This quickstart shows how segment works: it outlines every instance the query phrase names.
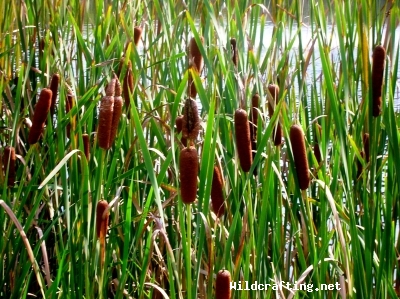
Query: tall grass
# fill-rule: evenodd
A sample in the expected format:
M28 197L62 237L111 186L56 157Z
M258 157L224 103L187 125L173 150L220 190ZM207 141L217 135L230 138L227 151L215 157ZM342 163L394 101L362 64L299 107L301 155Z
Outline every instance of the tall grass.
M314 292L292 291L286 288L261 290L232 290L231 298L395 298L400 295L399 251L400 189L399 115L394 106L399 90L399 33L400 7L396 1L288 1L284 0L260 1L86 1L67 0L63 1L0 1L0 37L0 154L5 156L8 145L16 149L15 164L3 157L0 175L1 236L0 241L0 298L214 298L216 277L221 270L229 270L232 282L274 284L314 284ZM175 120L183 113L185 102L189 95L188 80L193 81L201 120L199 136L191 141L199 156L198 187L195 202L186 205L181 201L179 165L183 134L175 128ZM108 149L98 145L99 107L107 86L116 73L122 85L124 104L115 139ZM259 94L258 117L251 119L253 159L248 173L241 170L235 133L234 112L240 108L253 115L251 98ZM39 141L30 145L28 139L33 113L41 91L49 86L54 73L60 76L54 114L49 113ZM303 129L311 182L307 189L300 191L289 132L294 123ZM386 49L380 116L373 117L373 98L372 51L379 43ZM224 213L218 216L210 204L215 165L221 170ZM105 243L96 236L96 209L99 202L107 202L109 219ZM201 73L191 70L187 47L192 39L205 61ZM269 84L278 84L279 92L272 113L268 113ZM277 124L283 129L283 144L273 145ZM341 290L316 290L321 284L337 284ZM369 133L368 157L364 138ZM316 143L319 149L319 158L312 151ZM236 40L236 49L231 47L231 39ZM9 187L10 175L16 177Z

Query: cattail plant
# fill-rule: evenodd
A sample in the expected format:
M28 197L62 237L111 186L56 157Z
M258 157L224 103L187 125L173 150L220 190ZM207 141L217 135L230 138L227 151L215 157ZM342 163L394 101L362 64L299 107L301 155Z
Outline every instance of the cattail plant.
M268 90L271 96L271 97L268 101L268 108L270 117L272 118L274 111L276 105L279 100L278 95L279 97L279 86L274 84L272 84L268 86ZM273 135L274 145L278 146L282 144L282 138L283 134L281 126L278 119L278 121L273 131Z
M220 270L217 274L216 280L215 297L217 299L230 299L231 297L231 290L230 286L231 282L231 275L229 271L227 270Z
M248 172L250 170L252 162L252 154L250 133L250 129L246 111L242 109L236 109L234 117L234 121L236 137L236 144L241 168L244 172Z
M318 163L319 164L320 164L322 160L321 153L319 145L319 143L317 142L321 141L322 135L322 128L317 122L316 124L316 128L317 128L315 132L315 140L313 148L313 151L316 159Z
M189 48L189 67L191 68L192 72L194 72L199 75L202 72L204 64L203 58L199 49L199 47L197 43L196 42L195 38L190 39ZM188 86L188 93L190 97L195 98L197 94L197 92L192 75L191 71L189 71ZM200 36L201 43L204 43L204 38Z
M301 126L295 124L291 126L290 131L290 140L292 148L293 154L296 170L299 186L301 190L305 190L308 188L310 181L309 168L307 159L305 142L303 130L302 130Z
M102 98L100 106L99 119L99 123L97 135L99 146L105 150L109 149L112 145L116 136L119 122L122 111L122 104L121 89L119 81L117 77L115 76L106 87L106 95Z
M121 94L121 85L117 77L115 75L115 89L114 98L113 115L111 127L110 140L110 146L114 143L115 137L116 137L119 124L122 113L123 101Z
M358 179L361 175L363 170L363 166L360 160L356 158L357 172L357 177ZM366 157L366 155L364 151L360 151L360 155L362 159L365 159Z
M180 167L180 188L182 201L186 204L194 202L196 198L197 190L197 177L199 166L197 150L192 146L183 149L180 154L179 169Z
M219 218L223 216L225 212L223 189L223 180L220 168L216 165L214 167L214 171L213 175L211 193L211 201L213 210L217 217Z
M141 38L142 32L142 28L137 26L135 26L134 29L134 42L137 47L139 43L139 42Z
M370 150L369 139L369 135L368 133L364 133L363 138L363 144L365 155L366 162L368 163L370 159Z
M33 118L32 125L29 132L28 141L30 145L37 143L41 135L51 106L52 92L50 89L44 88L41 92L39 97L39 101L37 103L35 107Z
M68 114L73 107L74 105L74 98L71 90L68 90L66 100L65 106L66 114ZM71 124L71 122L69 122L66 127L66 133L68 138L70 138ZM74 121L72 121L72 123L73 127L74 127ZM76 129L74 128L73 128L73 130Z
M238 55L237 46L237 42L235 38L231 38L230 41L231 47L232 59L233 63L235 66L236 68L238 65Z
M15 167L16 161L15 148L10 146L8 146L4 148L4 150L2 160L3 165L5 174L6 174L8 170L8 186L11 187L14 185L15 181L16 174Z
M177 134L180 134L182 131L183 125L183 121L184 117L182 114L175 119L175 123L176 129ZM186 138L182 136L181 138L181 142L186 148L187 144L187 138Z
M82 137L84 152L87 160L89 161L90 157L90 138L88 134L84 133L83 135L82 133Z
M200 118L198 112L197 104L196 101L189 97L185 101L183 113L182 128L182 137L187 139L190 140L190 144L194 143L193 142L197 137L199 133L200 129Z
M382 94L383 76L385 63L386 51L384 47L379 45L375 47L373 52L372 75L372 114L375 118L381 114L382 98L381 99Z
M60 80L60 75L56 73L52 75L49 88L52 92L51 106L50 111L51 111L51 115L54 115L56 102L58 90L58 88Z
M125 102L125 106L128 108L130 105L130 96L133 92L134 88L134 80L132 68L132 64L130 60L129 59L127 69L123 82L123 94Z
M109 219L108 203L106 200L102 200L98 202L96 212L96 226L97 238L99 239L100 243L100 257L102 267L104 265L105 257L105 240L107 232Z

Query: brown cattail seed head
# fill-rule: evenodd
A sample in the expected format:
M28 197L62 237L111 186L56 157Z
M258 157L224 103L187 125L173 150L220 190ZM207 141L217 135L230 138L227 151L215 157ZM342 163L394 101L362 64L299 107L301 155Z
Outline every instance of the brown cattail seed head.
M121 86L119 81L117 77L115 77L115 93L114 98L113 115L111 127L110 140L109 142L111 147L114 142L116 135L117 135L118 127L122 113L123 101L121 94Z
M315 157L319 165L319 162L320 164L322 160L321 155L320 148L318 143L314 143L313 150Z
M58 90L58 88L60 80L60 75L56 73L54 74L53 75L51 79L50 86L51 87L49 87L52 92L51 108L50 109L52 115L53 115L55 111L55 107Z
M6 174L8 168L8 186L10 187L14 186L16 173L15 169L16 159L15 151L14 147L6 146L8 147L5 147L2 159L5 175Z
M71 90L68 90L67 96L66 99L65 107L66 111L66 114L68 114L73 107L74 103L74 98ZM69 122L66 127L66 129L67 137L70 138L71 124L70 122Z
M116 80L112 79L106 88L106 96L103 97L101 101L99 113L99 123L97 135L98 143L100 148L106 149L106 150L110 148L112 144L110 142L111 132L113 119L114 107L114 96Z
M134 42L137 47L139 43L139 42L141 38L142 32L142 28L140 27L134 27Z
M100 238L105 238L107 232L109 217L109 212L103 213L107 210L108 206L108 202L106 200L102 200L98 202L96 212L96 227L97 237Z
M84 133L83 135L82 133L82 138L84 150L85 155L87 160L89 161L90 157L90 138L88 134Z
M192 141L196 139L199 133L200 127L200 120L197 106L196 101L190 98L187 98L185 102L183 114L182 129L182 137L189 139Z
M199 47L197 43L196 42L195 38L193 38L190 40L189 47L189 60L192 64L192 65L198 73L201 73L203 68L204 64L203 58L199 49ZM200 36L200 40L203 45L204 43L204 38Z
M181 196L183 203L188 204L194 202L196 198L197 190L197 177L199 165L197 152L193 145L189 147L185 148L181 151L179 167L180 167L180 184Z
M372 75L372 113L375 118L381 114L382 97L381 99L382 93L383 78L384 70L386 53L385 48L379 45L380 46L376 46L373 52Z
M225 211L223 189L223 181L220 168L218 166L214 166L214 171L212 183L211 194L211 201L213 210L217 217L219 218L224 215Z
M292 125L290 129L290 139L292 147L293 154L299 186L301 190L305 190L308 188L310 181L309 169L307 157L303 130L302 130L301 126L297 125Z
M369 139L369 135L368 133L364 133L363 138L363 144L365 155L366 162L368 163L370 159L370 152Z
M272 84L267 87L271 96L268 101L268 108L271 119L274 113L275 106L278 102L279 100L278 95L279 97L279 86L274 84ZM275 146L278 146L282 144L282 140L283 134L281 126L279 122L279 120L273 131L273 135L274 143Z
M232 60L235 66L236 68L238 64L238 57L237 42L235 38L231 38L230 41L231 46Z
M51 89L43 88L40 94L39 100L35 107L33 119L29 134L28 139L29 144L36 144L39 139L47 119L47 116L51 106L52 93Z
M123 83L123 93L126 107L129 107L130 103L130 96L133 92L134 86L134 80L133 76L132 65L131 61L128 61L127 71L126 72Z
M184 119L183 115L176 117L175 123L177 134L180 134L182 132L183 124L183 117ZM187 138L186 138L182 136L181 141L184 146L187 146Z
M226 270L220 270L217 275L216 280L216 299L230 299L231 297L231 287L230 289L231 277L230 272Z
M246 111L242 109L238 109L235 111L234 120L236 136L236 144L238 152L239 159L241 167L244 172L248 172L250 169L252 163L252 159L251 144L249 123Z
M356 161L357 169L357 179L361 175L363 170L363 166L360 160L357 159ZM364 151L361 151L360 154L361 158L364 159L365 159L365 155Z

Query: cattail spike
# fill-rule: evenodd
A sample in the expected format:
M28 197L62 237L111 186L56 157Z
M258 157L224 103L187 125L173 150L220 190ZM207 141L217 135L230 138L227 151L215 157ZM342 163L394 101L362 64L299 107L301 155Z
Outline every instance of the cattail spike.
M107 232L109 219L108 204L107 200L102 200L98 202L96 212L96 228L97 236L100 242L100 256L101 266L103 267L105 259L105 240Z
M236 136L236 144L238 152L239 159L241 167L244 172L248 172L250 170L252 162L252 155L251 144L249 123L246 111L242 109L238 109L235 111L234 120Z
M218 166L214 166L214 170L212 183L211 194L211 201L213 210L217 217L219 218L223 216L225 212L223 189L223 181L221 171L219 167Z
M182 151L181 150L179 168L180 166L180 184L181 196L183 203L188 204L194 202L196 198L197 190L197 177L199 166L197 150L192 146L184 148Z
M54 75L53 73L51 80L50 85L49 87L52 92L51 109L50 107L51 115L54 115L56 102L58 90L58 88L60 80L60 75L56 73Z
M290 138L293 154L296 170L299 186L301 190L305 190L308 188L310 181L309 169L307 157L303 130L302 130L301 126L297 125L292 125L290 129Z
M365 155L366 162L368 163L370 159L370 150L369 139L369 135L368 133L364 133L363 138L363 144Z
M87 161L91 160L90 159L90 138L88 134L84 133L83 135L82 133L82 139L83 143L84 151Z
M379 45L375 47L373 54L372 73L372 114L375 118L381 114L382 98L381 99L382 93L383 77L384 71L386 52L385 48Z
M231 47L232 59L233 63L235 66L236 68L238 65L238 57L237 42L235 38L231 38L230 41Z
M114 97L116 81L114 77L107 86L105 91L106 95L102 98L100 106L99 115L99 122L97 136L99 147L108 150L111 146L110 140L112 128L114 109Z
M190 98L187 98L185 102L183 115L182 128L182 137L189 139L193 142L197 137L199 133L200 127L200 120L197 106L196 101Z
M37 143L41 135L51 106L52 92L50 89L44 88L41 92L39 97L39 101L37 103L35 107L33 118L32 125L29 132L28 141L30 145Z
M74 99L73 94L71 90L68 90L68 91L67 95L66 100L65 106L66 112L67 115L73 107L74 105ZM67 137L70 138L71 124L74 127L73 121L72 121L67 124L66 129ZM72 129L75 130L75 128Z
M5 174L6 174L8 169L8 186L11 187L14 185L15 181L16 174L15 167L16 161L15 148L10 146L8 146L4 148L4 151L2 161L3 165Z
M133 76L132 65L131 61L128 61L127 71L126 72L123 82L123 93L125 102L125 106L128 108L130 105L130 96L133 92L134 88L134 80Z
M195 38L190 39L189 48L189 64L190 70L189 68L188 87L188 93L190 97L195 98L197 94L197 91L195 86L193 77L193 73L199 74L202 72L204 64L203 58L199 49L199 47L197 43L196 42ZM204 38L200 36L201 43L204 43Z
M183 115L179 116L178 116L175 121L176 130L177 134L180 134L182 132L183 124ZM187 138L186 138L182 136L181 138L181 142L186 148L187 144Z
M134 27L134 42L137 47L139 43L139 42L141 38L142 32L142 28L140 27Z
M123 101L121 94L121 86L119 81L117 77L115 77L115 93L114 98L113 115L111 127L110 138L109 142L110 146L114 143L115 138L117 134L119 124L122 113Z
M217 273L216 282L216 286L215 290L216 299L230 299L231 297L231 286L230 288L231 280L231 276L229 271L227 270L221 270Z

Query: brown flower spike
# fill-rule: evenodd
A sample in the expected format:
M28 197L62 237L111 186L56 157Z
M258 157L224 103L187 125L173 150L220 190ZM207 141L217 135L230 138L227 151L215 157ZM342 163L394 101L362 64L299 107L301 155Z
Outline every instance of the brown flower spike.
M227 270L221 270L217 273L216 282L216 292L215 290L216 299L230 299L231 297L231 288L230 290L231 277L230 272Z
M382 98L381 99L382 93L383 77L384 71L386 52L385 48L379 45L380 46L376 46L373 52L372 75L372 114L375 118L381 114Z
M292 125L290 129L290 138L293 154L295 165L299 186L301 190L305 190L308 188L310 181L309 169L308 162L306 154L306 151L304 135L302 128L298 125Z
M51 89L43 88L40 94L39 100L36 104L33 117L32 126L29 132L28 141L30 145L37 143L41 135L51 106L52 93Z
M197 177L199 166L197 150L192 146L183 149L180 154L180 161L179 165L180 169L180 185L181 197L184 204L189 204L195 201L197 192Z
M250 128L248 119L246 111L242 109L238 109L235 111L234 120L236 136L236 144L238 152L239 159L241 167L244 172L248 172L250 170L252 162L252 156L250 134Z
M2 161L4 169L4 174L6 174L8 169L8 186L11 187L14 185L15 181L16 174L15 167L16 161L15 148L10 146L8 146L4 148L4 152L3 154Z
M200 127L200 120L197 106L196 101L190 98L187 98L185 102L183 114L182 127L182 137L185 138L189 139L193 142L197 137L199 133Z
M223 189L223 181L220 168L218 166L214 166L214 171L212 183L211 194L211 201L213 210L217 217L219 218L223 216L225 212Z

